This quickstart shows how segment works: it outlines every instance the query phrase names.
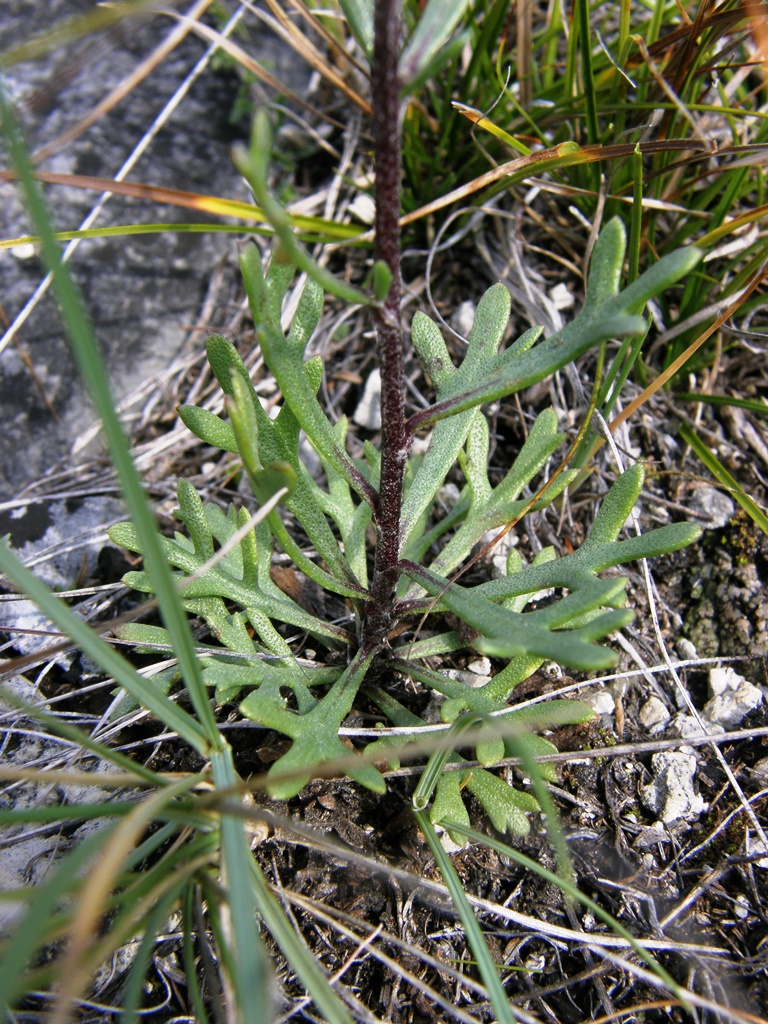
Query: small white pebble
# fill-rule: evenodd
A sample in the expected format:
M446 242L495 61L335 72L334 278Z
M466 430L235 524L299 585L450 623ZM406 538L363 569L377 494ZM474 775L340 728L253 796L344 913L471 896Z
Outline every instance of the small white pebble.
M374 431L381 429L381 376L380 371L377 367L369 375L365 384L363 394L353 415L353 419L356 424L366 429Z
M473 302L465 299L456 309L451 319L452 326L464 337L468 338L473 325L476 307Z
M690 819L698 817L708 806L694 788L694 777L696 769L696 756L680 751L664 751L653 755L651 762L654 778L652 783L641 788L640 797L644 805L659 816L661 822L667 824L682 819Z
M698 653L693 643L689 640L685 638L679 638L676 643L676 647L678 654L681 659L686 661L698 659Z
M561 282L549 290L549 296L558 311L560 311L572 308L575 304L575 300L574 296L564 283Z
M742 680L737 689L733 691L727 690L709 700L703 709L703 713L709 721L727 729L737 727L748 714L762 703L763 695L761 690L746 680Z
M563 676L563 671L560 665L556 662L547 659L540 668L541 673L551 680L560 680Z
M734 905L734 916L743 921L748 918L750 910L749 903L744 895L740 894L735 898Z
M752 832L750 831L744 844L744 851L745 855L752 856L768 853L768 849L762 839L758 838L752 838ZM755 867L759 867L764 869L768 868L768 856L759 856L752 862Z
M454 842L447 831L443 831L439 836L439 840L443 848L448 855L460 852L464 847Z
M373 225L375 218L375 203L372 197L367 194L358 194L350 204L348 209L351 216L366 225Z
M651 733L660 731L663 726L670 718L670 714L665 704L661 699L654 695L652 696L644 703L639 712L639 719L642 725Z
M492 666L489 658L485 657L472 660L467 666L468 671L480 676L489 677L491 674Z
M723 666L710 669L708 677L710 697L718 696L727 690L735 691L744 680L744 677L740 675L730 666Z
M608 715L613 714L615 707L615 700L612 694L606 689L602 689L590 694L585 698L585 702L589 705L596 714L603 715Z
M735 506L733 500L725 493L717 488L707 485L702 485L693 492L690 501L691 510L696 512L708 521L705 525L709 528L716 529L725 527L735 514Z
M11 247L10 252L13 257L22 263L28 262L34 259L37 254L37 247L32 243L24 243Z

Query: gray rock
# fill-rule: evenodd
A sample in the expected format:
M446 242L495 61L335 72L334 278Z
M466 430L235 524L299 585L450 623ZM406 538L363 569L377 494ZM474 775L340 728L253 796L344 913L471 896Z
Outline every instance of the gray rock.
M88 498L56 502L42 502L0 510L0 534L10 534L12 544L21 558L49 587L59 590L72 590L81 574L92 577L98 555L106 541L106 528L125 516L122 503L111 497L96 495ZM50 645L51 639L46 635L24 634L23 630L46 630L51 628L49 621L31 602L24 600L0 601L0 627L14 630L14 645L22 654L28 654ZM58 663L68 664L69 656L63 653L56 656Z
M654 695L647 700L640 709L638 717L642 725L652 734L661 731L670 718L670 713L667 707L661 699Z
M760 689L739 675L729 667L711 669L709 674L710 690L713 695L703 708L703 714L711 722L719 725L726 729L734 728L740 724L746 715L762 703L763 695Z
M729 495L717 488L704 484L695 489L690 500L691 511L701 516L705 521L708 528L717 529L725 527L732 518L735 511L735 505Z
M230 234L171 233L87 241L79 247L70 262L107 363L116 401L166 367L188 337L189 325L195 323L214 267L237 249ZM0 344L0 423L4 442L0 459L0 499L11 495L69 454L73 439L93 421L93 414L72 362L53 298L47 294L7 345ZM147 57L174 27L167 17L133 17L104 32L59 46L48 58L12 65L3 74L21 116L30 147L35 151L72 127ZM229 157L234 127L228 121L238 87L235 76L215 74L209 67L199 78L129 176L131 180L193 192L247 200L247 192ZM114 175L209 45L190 34L116 107L61 151L40 164L42 170L110 178ZM0 53L72 16L94 9L91 0L5 0L0 28ZM13 322L45 275L39 261L1 251L0 256L0 294L5 315ZM97 226L131 223L205 221L213 218L176 207L112 196ZM47 192L58 229L78 228L100 193L50 185ZM17 237L30 231L16 185L0 183L3 237ZM268 58L293 74L292 86L303 92L310 73L299 60L279 60L285 49L269 32L258 32Z
M652 755L653 782L641 788L640 796L643 804L656 814L662 823L668 824L681 819L694 819L705 810L707 805L701 796L696 793L693 780L696 768L696 757L692 754L676 751L665 751Z
M602 688L587 695L584 699L596 714L601 715L612 715L615 710L615 698L607 688Z

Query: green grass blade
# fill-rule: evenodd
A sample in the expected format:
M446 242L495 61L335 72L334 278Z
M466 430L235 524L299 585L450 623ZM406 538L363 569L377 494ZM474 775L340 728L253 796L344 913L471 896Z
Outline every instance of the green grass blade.
M590 910L598 918L608 924L615 933L626 940L631 947L682 1003L687 1006L680 988L671 976L630 932L598 904L580 891L576 885L555 873L550 871L538 862L500 841L487 836L458 822L444 820L440 824L452 832L456 832L471 841L483 845L512 860L518 864L561 889L565 895L579 902Z
M235 234L239 236L254 234L266 237L273 237L275 233L270 225L256 226L244 224L213 224L205 222L159 222L144 224L125 224L55 232L54 237L57 242L107 238L120 238L129 236L163 234ZM348 245L363 244L359 227L327 222L327 230L323 228L323 222L319 217L317 227L309 226L310 218L295 218L288 214L290 221L294 228L302 231L301 238L308 244L332 244L344 240ZM22 245L40 245L41 239L36 235L28 235L0 240L0 251Z
M353 1020L328 982L328 978L293 927L272 893L258 865L251 860L251 875L260 912L265 924L307 992L329 1024L353 1024Z
M483 982L487 990L497 1021L501 1024L514 1024L517 1018L509 1002L482 931L464 891L460 880L448 856L443 848L427 813L423 811L414 810L414 814L440 870L464 929L468 942L473 953Z
M741 408L760 415L768 415L768 404L764 400L739 398L726 395L712 394L700 394L687 392L675 393L675 400Z
M233 964L232 982L237 1000L236 1017L242 1024L269 1024L272 1018L269 995L270 985L266 959L260 938L257 920L258 907L251 881L252 857L249 848L243 821L232 815L224 813L221 822L221 843L224 881L228 895L231 941L229 951ZM233 790L239 781L234 770L229 750L213 752L211 762L214 783L219 790Z
M436 786L447 762L451 757L455 748L459 745L459 738L468 728L485 720L486 716L474 713L469 713L461 716L448 731L440 747L431 755L412 797L413 808L418 811L424 810L432 798Z
M681 424L678 429L679 434L692 448L704 464L721 484L727 489L755 523L764 533L768 534L768 517L757 504L743 489L720 462L714 454L687 425Z
M140 480L132 461L128 441L122 429L102 358L78 293L55 240L50 219L12 108L4 87L0 81L0 119L10 155L20 179L27 211L34 227L40 237L43 259L52 275L52 282L72 352L102 423L104 433L130 514L142 541L146 568L151 577L163 620L169 632L189 696L208 742L214 748L221 747L221 741L195 652L188 620L162 549L159 533Z
M338 0L345 17L350 31L370 62L373 45L373 0Z
M178 896L178 891L170 890L155 906L146 921L144 932L130 970L123 995L121 1011L118 1019L120 1024L136 1024L141 1019L140 1012L145 983L147 969L156 939L166 922L172 907Z
M349 304L372 305L372 298L323 267L312 257L293 232L290 216L272 196L267 185L267 166L272 147L271 127L266 111L260 110L255 117L250 150L241 144L236 146L232 152L235 165L248 182L281 243L287 261L306 273L328 293L336 296Z
M400 59L400 76L405 90L409 91L412 84L420 79L425 69L435 60L439 51L463 16L470 5L470 0L429 0L420 17L415 30Z
M578 23L578 40L581 54L582 74L585 104L588 142L593 145L599 142L599 133L597 117L597 105L592 64L591 43L591 32L589 18L589 0L576 0Z
M210 1024L203 999L200 974L204 977L206 966L212 967L210 951L205 943L205 936L200 933L204 931L204 923L202 919L201 888L189 886L185 890L182 906L182 952L183 964L186 975L188 998L196 1024ZM201 971L196 960L193 939L193 928L198 934L199 945L205 950L201 955L203 970Z
M108 645L59 598L52 593L46 585L26 569L4 541L0 541L0 569L60 630L68 635L76 646L90 657L137 701L201 753L208 748L208 739L198 722L174 702L163 696L151 682L143 678L118 651Z
M114 831L114 826L105 828L90 836L80 843L60 861L51 878L32 890L25 914L20 924L13 930L12 939L6 940L0 948L0 1008L10 1007L26 986L28 965L36 950L45 943L49 930L57 924L57 910L68 892L77 885L86 867L101 847L107 843Z
M642 208L643 190L643 158L639 146L636 146L632 156L633 188L633 200L631 210L631 216L628 252L628 265L627 284L633 283L639 275L640 257L640 248L642 233L643 212Z

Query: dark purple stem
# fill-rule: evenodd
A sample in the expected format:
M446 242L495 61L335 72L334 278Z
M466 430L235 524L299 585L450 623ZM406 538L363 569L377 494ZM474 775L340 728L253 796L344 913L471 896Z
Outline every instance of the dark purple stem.
M381 468L378 506L376 518L377 540L375 564L362 640L364 645L383 646L392 623L401 539L401 516L404 476L410 441L405 428L403 338L400 323L401 280L400 267L400 184L401 168L399 111L400 95L398 72L399 46L400 0L376 0L374 17L373 84L374 139L375 143L376 258L386 263L392 275L392 283L386 299L376 311L376 327L382 382L381 403L382 415Z

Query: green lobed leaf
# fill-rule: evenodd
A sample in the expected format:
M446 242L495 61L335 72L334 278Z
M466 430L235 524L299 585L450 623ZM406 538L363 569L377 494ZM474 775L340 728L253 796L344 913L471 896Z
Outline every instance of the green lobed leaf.
M303 470L299 451L301 426L286 402L274 422L267 416L253 387L246 369L233 345L221 336L213 335L207 342L207 354L211 367L240 420L241 437L253 472L259 474L263 465L284 462L290 465L296 475L295 483L284 504L299 520L312 543L330 570L330 576L303 556L300 546L293 541L277 513L270 517L270 524L278 542L302 569L323 587L346 596L362 598L360 584L338 544L318 504L312 484ZM300 354L297 358L307 385L314 395L320 385L323 365L319 357L302 364ZM305 327L309 328L318 304L317 290L310 289ZM241 406L236 406L234 378L242 381L253 406L253 417L244 403L244 389L238 384ZM252 268L259 295L266 296L266 286L260 266ZM296 334L293 348L297 354L300 347Z
M263 684L240 704L240 710L247 717L288 736L294 741L289 751L272 764L268 776L268 791L274 799L289 799L298 793L320 767L340 760L345 763L346 774L365 787L380 794L386 791L386 782L373 765L363 762L349 766L350 750L339 739L338 730L349 711L375 654L359 651L325 696L304 714L289 710L279 692L269 691Z
M520 390L535 383L574 360L599 343L615 338L645 334L646 321L636 313L649 298L669 287L692 270L702 257L701 251L692 247L677 250L662 258L621 293L608 294L619 285L616 269L619 256L623 259L626 244L623 225L615 217L600 235L608 234L604 245L595 244L596 261L588 279L587 292L590 299L573 320L549 338L515 358L503 352L484 373L476 377L469 386L455 378L444 396L428 409L414 415L408 423L412 428L447 417Z
M504 285L498 284L487 290L479 302L473 323L468 350L460 368L454 367L438 327L426 314L417 313L412 324L412 338L426 373L430 375L437 387L438 401L453 389L468 386L490 366L496 356L508 324L511 305L510 294ZM435 424L429 448L405 496L402 515L404 545L411 538L417 522L434 501L436 494L454 465L471 429L477 418L475 408ZM513 347L519 353L532 346L541 333L541 328L534 328L523 335Z
M192 433L205 443L225 451L236 453L238 449L233 429L230 425L214 414L205 409L189 405L183 405L178 408L179 417Z

